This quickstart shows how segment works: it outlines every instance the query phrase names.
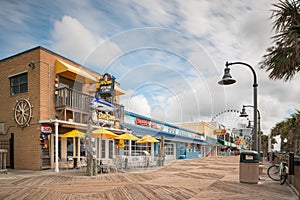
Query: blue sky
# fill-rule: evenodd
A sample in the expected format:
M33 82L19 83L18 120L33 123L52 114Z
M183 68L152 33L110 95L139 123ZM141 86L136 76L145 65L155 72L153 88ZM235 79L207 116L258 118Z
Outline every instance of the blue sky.
M259 93L258 105L262 116L262 129L266 134L278 122L289 116L292 110L299 107L298 95L300 91L298 85L299 79L298 75L291 82L269 81L267 73L258 68L266 49L271 43L270 38L272 34L270 16L271 4L277 1L265 0L256 1L242 0L196 0L160 1L156 0L142 1L95 1L91 0L73 1L67 0L63 1L53 0L49 1L27 0L22 1L6 0L0 0L0 43L1 47L0 54L1 59L18 53L36 46L43 46L100 73L109 72L115 76L123 89L127 91L126 95L121 99L127 110L169 122L208 121L217 114L228 109L241 109L243 104L252 104L252 90L253 78L250 70L242 66L231 66L231 74L238 82L231 86L224 87L217 84L222 76L225 62L242 61L248 63L255 68L258 77ZM248 113L254 112L249 108Z

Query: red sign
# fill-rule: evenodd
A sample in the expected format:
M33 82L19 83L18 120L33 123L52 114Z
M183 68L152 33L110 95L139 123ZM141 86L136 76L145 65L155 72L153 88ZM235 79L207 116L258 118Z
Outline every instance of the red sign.
M50 125L46 124L42 124L41 128L41 132L44 133L51 133L52 131L52 129Z
M226 134L226 130L224 129L216 129L215 131L214 129L214 134L217 135L225 135Z

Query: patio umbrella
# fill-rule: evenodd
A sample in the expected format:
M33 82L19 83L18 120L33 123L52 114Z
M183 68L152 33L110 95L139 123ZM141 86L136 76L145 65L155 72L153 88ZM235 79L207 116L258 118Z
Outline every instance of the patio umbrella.
M125 133L121 135L120 135L114 139L128 140L138 140L139 138L129 133Z
M99 129L93 131L92 133L92 137L95 138L99 138L99 159L102 159L102 139L114 139L119 136L118 135L110 131L103 128L99 128Z
M139 138L129 133L125 133L121 135L116 138L116 139L125 140L129 140L129 161L131 158L131 140L138 140Z
M142 139L137 140L138 145L139 144L146 143L155 143L160 141L158 140L152 136L148 135L146 135L141 138Z
M76 129L75 129L71 131L63 134L58 135L61 137L84 137L85 135L85 133L81 132Z
M97 138L110 139L114 139L120 135L118 135L110 131L103 128L99 128L101 129L94 130L92 133L92 137Z

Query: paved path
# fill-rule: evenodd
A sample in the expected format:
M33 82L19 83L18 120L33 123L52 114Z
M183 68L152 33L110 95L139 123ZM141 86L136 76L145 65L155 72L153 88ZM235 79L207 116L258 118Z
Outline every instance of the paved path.
M140 200L147 199L151 200L160 199L164 200L169 199L188 199L192 200L205 199L248 199L277 199L298 200L296 193L286 184L282 186L277 182L270 180L265 173L260 175L261 181L257 184L248 184L239 182L239 157L211 157L209 158L178 160L164 167L152 169L140 170L133 172L102 174L95 177L91 177L85 176L84 172L76 170L67 170L57 173L50 171L34 171L12 170L7 174L0 174L0 199L95 199L107 199L116 200L121 199Z

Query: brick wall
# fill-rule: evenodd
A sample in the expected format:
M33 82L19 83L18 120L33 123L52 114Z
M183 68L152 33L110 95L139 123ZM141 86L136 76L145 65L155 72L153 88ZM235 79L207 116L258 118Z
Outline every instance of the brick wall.
M39 127L38 121L40 116L39 107L39 94L40 88L38 83L39 81L39 68L32 69L27 66L32 61L39 60L39 50L35 50L17 56L5 59L0 62L0 78L2 84L0 86L0 122L4 122L6 135L0 135L0 138L9 138L13 132L14 134L14 165L16 169L40 169L40 163L39 136L37 128ZM30 126L22 128L17 126L17 125L13 118L14 116L14 108L16 104L16 101L23 98L28 99L33 107L32 110L33 117L30 122ZM28 92L15 95L10 95L10 85L9 76L23 72L28 72Z

